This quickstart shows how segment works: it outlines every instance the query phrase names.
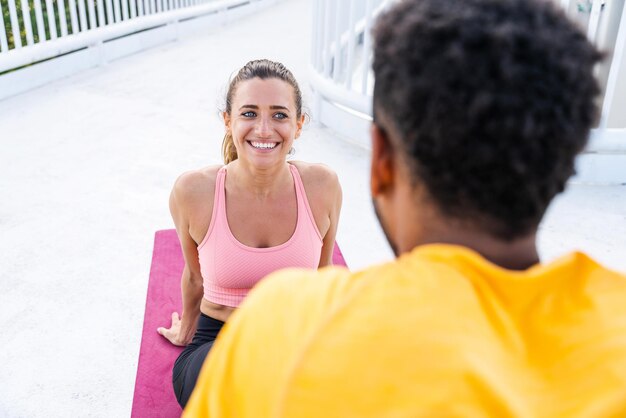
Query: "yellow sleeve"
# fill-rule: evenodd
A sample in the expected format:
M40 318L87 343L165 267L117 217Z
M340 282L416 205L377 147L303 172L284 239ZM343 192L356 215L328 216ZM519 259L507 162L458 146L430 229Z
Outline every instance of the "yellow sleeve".
M338 290L337 276L348 276L348 270L337 268L326 268L318 272L312 271L289 269L272 274L259 283L225 325L202 368L195 388L182 417L220 417L255 418L272 416L280 396L283 385L301 347L321 316L332 302L333 289Z

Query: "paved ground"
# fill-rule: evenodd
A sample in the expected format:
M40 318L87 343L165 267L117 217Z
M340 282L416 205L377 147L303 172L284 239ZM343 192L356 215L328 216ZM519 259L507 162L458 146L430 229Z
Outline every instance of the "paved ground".
M229 74L251 58L264 57L280 60L292 69L306 90L310 37L310 3L306 0L290 0L216 31L166 45L72 77L0 103L0 346L0 417L127 417L130 412L154 230L172 227L167 206L168 193L176 177L185 170L219 162L222 130L217 116ZM616 268L626 272L626 187L597 187L573 184L550 210L540 232L541 253L547 260L577 247ZM367 186L368 152L311 123L297 145L297 158L323 162L338 171L344 190L344 206L338 236L349 266L357 268L392 257L371 212Z

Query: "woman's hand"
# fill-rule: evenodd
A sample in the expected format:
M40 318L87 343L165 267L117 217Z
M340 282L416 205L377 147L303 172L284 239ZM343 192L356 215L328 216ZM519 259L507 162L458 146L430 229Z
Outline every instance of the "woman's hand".
M188 342L181 339L181 320L177 312L173 312L171 319L171 328L158 327L157 332L168 340L173 344L177 346L186 346Z

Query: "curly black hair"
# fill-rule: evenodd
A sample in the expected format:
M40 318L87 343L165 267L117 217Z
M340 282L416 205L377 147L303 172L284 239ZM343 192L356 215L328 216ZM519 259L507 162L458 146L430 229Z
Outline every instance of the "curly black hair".
M566 181L574 172L574 158L585 146L590 129L597 119L598 111L595 101L599 90L592 68L603 57L574 24L548 0L404 0L379 17L374 29L374 122L388 133L395 132L397 137L389 135L410 169L412 179L424 185L443 214L472 223L501 239L511 240L534 231L553 197L564 189Z

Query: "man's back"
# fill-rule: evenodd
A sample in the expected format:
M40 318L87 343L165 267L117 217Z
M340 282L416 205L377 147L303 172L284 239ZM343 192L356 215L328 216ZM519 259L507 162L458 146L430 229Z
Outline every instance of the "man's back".
M316 417L469 416L527 417L626 416L626 277L607 271L582 254L573 254L546 266L537 266L520 273L499 268L465 247L442 245L421 246L396 261L353 274L341 269L328 269L320 274L292 270L280 272L262 284L229 323L204 368L186 413L192 415L252 417L267 416Z

